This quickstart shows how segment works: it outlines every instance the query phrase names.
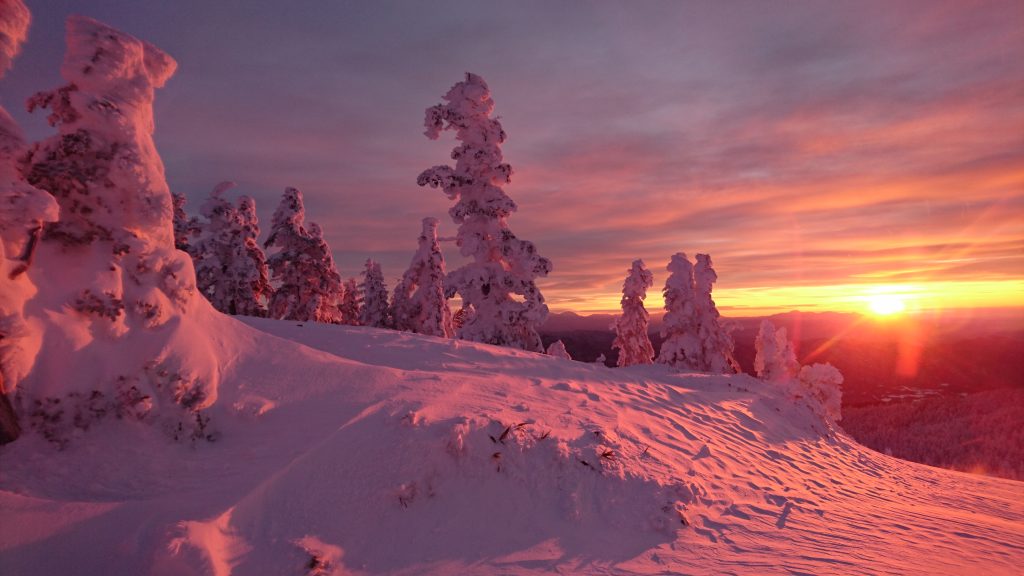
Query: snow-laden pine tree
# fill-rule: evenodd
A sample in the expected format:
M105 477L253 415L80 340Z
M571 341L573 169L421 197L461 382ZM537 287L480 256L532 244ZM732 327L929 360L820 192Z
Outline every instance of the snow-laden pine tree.
M8 394L13 394L17 382L28 372L33 362L33 331L26 321L24 314L25 303L38 291L29 274L25 274L31 263L44 223L58 220L58 204L50 194L27 183L17 167L16 160L25 153L26 146L20 129L4 108L0 105L0 445L12 441L20 435L20 426L12 404L8 401ZM31 17L27 7L19 0L0 1L0 77L9 69L27 35Z
M653 361L654 351L648 333L649 314L643 304L647 289L653 286L653 275L644 265L642 259L637 259L632 264L623 285L623 295L621 301L622 315L617 318L613 326L616 334L612 347L619 350L617 365L621 367L639 364L649 364Z
M171 77L177 65L171 57L151 45L89 18L74 16L67 20L67 49L61 69L66 85L31 97L29 110L49 109L48 121L58 133L32 146L19 162L19 170L29 183L54 195L60 208L59 220L46 225L37 252L37 264L26 273L39 291L25 303L24 312L32 346L27 351L28 366L4 366L5 378L10 367L24 416L47 438L64 443L75 427L84 428L104 415L142 418L197 437L205 435L206 418L197 412L214 403L223 364L224 342L210 333L223 327L219 316L196 292L193 263L187 254L174 248L173 207L162 164L153 141L155 91ZM130 346L131 354L110 355L111 346ZM0 3L0 15L16 4L8 1ZM74 346L69 346L67 334L74 334Z
M425 122L427 138L437 139L443 130L454 130L460 144L452 151L455 167L444 165L432 167L419 175L417 184L441 188L449 198L457 202L448 212L458 226L457 241L461 255L474 259L471 263L449 274L446 283L446 296L460 295L469 314L457 334L463 339L542 352L543 348L536 328L547 318L548 309L534 279L548 275L552 268L551 262L538 254L532 243L517 238L508 227L507 219L516 209L516 205L503 191L502 186L510 181L512 166L503 162L501 146L507 137L499 121L491 116L495 105L488 86L480 76L468 72L464 80L454 85L443 98L447 102L427 108Z
M371 259L367 259L363 275L363 280L359 286L362 295L363 305L360 311L360 323L364 326L384 328L389 326L389 312L388 294L380 264Z
M198 218L188 215L185 211L186 197L182 194L172 192L173 218L174 236L176 248L191 254L192 250L192 243L198 236L201 230Z
M843 377L840 371L828 363L817 363L812 365L806 365L800 368L798 379L809 395L817 401L815 407L823 416L834 421L842 420L841 406Z
M195 263L197 288L221 312L234 315L266 316L265 302L272 294L268 278L266 259L256 240L259 233L258 221L253 200L244 196L240 198L237 208L222 196L235 183L225 182L215 187L201 208L206 221L201 227L201 234L192 247L193 259Z
M728 331L719 322L720 315L712 298L713 285L717 278L710 256L706 254L699 254L695 257L697 261L694 271L694 283L696 295L695 305L698 325L698 336L703 354L697 370L713 373L736 373L740 371L733 354L734 344Z
M765 380L774 381L790 380L796 377L800 367L784 326L777 329L769 320L763 320L755 340L755 352L754 369L758 377Z
M265 253L257 240L260 234L259 220L256 211L255 202L251 197L242 195L239 199L237 209L241 222L241 235L243 242L245 259L242 277L248 282L246 294L252 294L240 300L239 314L251 316L267 316L267 304L273 296L273 289L269 279L269 270Z
M568 360L572 360L571 356L567 350L562 340L558 340L551 343L548 347L546 353L547 355Z
M304 226L305 214L301 191L295 188L287 188L273 216L270 233L263 247L278 249L266 260L273 280L279 283L269 303L269 316L278 319L338 323L341 319L337 309L342 289L341 280L334 264L333 257L320 228L311 222L309 229Z
M697 315L694 273L693 265L684 252L680 252L673 255L667 267L670 274L663 289L665 313L661 330L661 334L664 338L658 357L658 362L686 370L700 370L703 353L699 337L699 328Z
M344 284L344 293L338 308L341 323L349 325L357 326L361 324L361 319L362 297L358 287L356 278L349 278Z
M438 219L429 217L422 220L422 228L417 251L413 257L409 267L394 290L390 312L394 329L442 337L451 337L455 334L452 322L452 314L444 291L445 263L437 238Z

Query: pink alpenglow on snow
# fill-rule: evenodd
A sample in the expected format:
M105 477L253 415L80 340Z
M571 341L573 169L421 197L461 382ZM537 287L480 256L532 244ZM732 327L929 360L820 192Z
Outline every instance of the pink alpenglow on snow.
M454 328L452 324L452 314L444 292L445 263L437 237L438 219L429 217L422 220L422 231L418 241L418 249L394 291L391 306L392 321L395 329L442 337L454 337Z
M552 268L551 262L539 254L531 242L518 239L507 226L507 218L518 208L501 187L511 181L512 167L504 162L501 147L507 137L499 121L491 116L495 105L488 86L480 76L468 72L464 80L454 85L444 97L445 103L427 108L425 122L427 138L437 139L443 130L454 130L459 143L450 156L457 161L454 168L447 165L435 166L421 173L416 181L420 186L440 187L448 197L457 202L448 212L458 227L457 243L463 256L473 258L472 262L448 274L446 282L446 296L460 295L468 315L457 334L463 339L541 352L543 348L537 329L547 317L548 309L535 280L548 274Z
M653 275L644 265L641 258L633 261L623 285L623 293L621 301L622 313L616 320L612 327L616 334L612 347L619 350L617 365L621 367L651 363L654 356L654 350L648 334L649 315L643 304L647 289L653 286Z
M2 362L7 390L13 390L20 420L60 446L100 421L120 418L157 423L175 437L208 438L208 419L198 412L215 403L222 365L221 319L196 292L193 265L188 255L174 248L171 198L152 138L154 93L174 72L175 61L155 47L86 17L71 17L67 23L67 51L62 70L67 86L31 97L29 108L50 108L49 121L60 133L33 145L22 160L21 168L30 183L52 193L61 207L58 221L46 224L37 257L24 276L37 290L24 303L17 338L6 339Z

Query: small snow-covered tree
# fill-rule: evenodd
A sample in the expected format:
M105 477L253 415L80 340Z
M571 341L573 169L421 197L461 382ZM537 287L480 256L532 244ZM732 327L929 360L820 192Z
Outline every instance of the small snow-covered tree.
M305 213L301 191L295 188L287 188L273 216L270 234L263 246L268 249L274 247L279 249L266 260L273 279L279 283L270 301L269 314L271 318L334 323L340 322L338 307L342 289L340 277L334 264L333 257L319 227L311 223L308 230L304 225Z
M558 340L551 343L548 347L546 353L547 355L568 360L572 360L571 356L567 350L562 340Z
M723 328L719 321L720 315L712 298L713 285L717 278L710 256L706 254L698 254L696 257L697 263L694 269L694 283L696 295L695 305L698 325L698 336L702 351L702 359L698 370L714 373L739 373L739 367L733 355L734 344L728 331Z
M344 293L338 309L341 323L356 326L360 325L361 321L362 296L359 291L356 278L349 278L344 284Z
M621 367L639 364L649 364L653 361L654 351L648 333L649 314L644 307L643 301L646 296L646 290L653 285L653 275L644 265L642 259L637 259L633 263L624 282L621 303L622 315L617 318L613 326L616 334L612 347L619 350L617 365Z
M672 256L667 268L670 274L663 289L666 314L663 319L661 333L664 338L658 357L658 362L672 366L678 369L700 370L702 366L703 352L699 338L699 324L697 315L694 273L693 265L684 252L679 252Z
M550 260L539 255L531 242L518 239L507 226L507 218L518 208L501 187L511 181L512 167L503 162L501 147L507 137L499 121L491 116L494 106L489 87L479 75L467 73L464 80L454 85L443 98L447 102L427 108L425 122L427 138L437 139L443 130L454 130L460 144L452 151L455 167L443 165L430 168L419 175L417 183L422 186L440 187L449 198L457 202L448 212L458 226L457 241L461 255L474 259L471 263L449 274L446 283L446 297L460 296L469 315L457 334L464 339L540 352L544 349L536 329L547 317L548 309L534 279L548 275L552 268Z
M241 196L238 201L238 211L240 219L245 258L242 277L248 282L247 286L246 297L240 299L239 314L253 316L265 316L267 312L265 303L269 303L273 293L273 289L269 279L269 272L266 256L258 241L260 233L259 221L256 211L255 202L250 196Z
M362 295L363 305L360 311L360 323L364 326L383 328L389 326L388 311L388 293L381 269L380 264L371 259L367 259L362 281L359 286Z
M192 248L192 242L197 238L201 231L200 224L198 218L188 215L185 211L186 198L183 194L173 193L172 194L174 237L176 248L191 254Z
M444 291L445 263L437 238L438 219L429 217L423 219L418 248L412 259L409 267L394 290L390 311L394 329L442 337L452 337L454 333L451 311Z
M840 371L828 363L817 363L812 365L803 366L798 374L799 381L816 402L816 407L822 415L834 421L842 420L841 407L843 377Z
M769 320L763 320L758 334L755 339L755 352L754 369L758 377L770 381L788 380L796 377L800 367L787 335L785 327L781 327L777 330Z
M230 182L224 182L215 187L201 209L203 216L208 220L201 227L201 234L192 247L193 259L195 263L197 286L202 294L221 312L234 315L266 316L264 301L270 297L272 292L269 282L265 256L255 240L260 232L252 198L243 196L236 207L223 197L224 193L235 185Z

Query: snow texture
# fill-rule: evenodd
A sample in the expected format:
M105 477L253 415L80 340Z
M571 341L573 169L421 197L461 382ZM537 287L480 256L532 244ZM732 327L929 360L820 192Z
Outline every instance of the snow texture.
M308 229L304 226L305 212L301 191L295 188L287 188L273 216L270 233L263 246L268 249L277 248L276 252L269 256L267 262L272 278L278 284L269 303L269 317L291 320L339 323L343 319L337 308L342 296L342 283L329 248L318 225L311 223Z
M388 294L380 264L371 259L367 259L363 275L363 280L359 287L362 297L363 304L360 313L360 325L378 328L384 328L390 325L388 312L389 308Z
M212 418L222 423L218 442L183 447L131 420L109 421L59 452L32 433L0 449L0 563L6 576L46 574L295 574L547 574L905 574L909 575L1016 574L1024 547L1024 484L908 463L864 448L818 415L811 397L794 401L747 375L681 374L658 364L615 370L508 349L383 330L249 318L243 323L218 315L228 323L227 370Z
M429 217L422 220L422 231L418 241L418 248L411 261L409 266L394 291L391 306L392 321L394 329L448 338L454 336L452 316L444 290L445 263L437 237L438 219Z
M648 333L649 315L643 304L647 289L653 286L653 274L646 269L642 260L637 258L632 264L623 285L623 295L621 300L622 314L615 321L613 327L616 333L612 346L619 351L617 365L621 367L652 363L654 352Z
M541 352L543 348L536 328L547 318L548 309L534 279L548 275L552 268L550 260L539 255L531 242L518 239L507 226L507 218L518 208L501 187L510 182L512 167L504 162L501 147L507 137L499 121L491 116L494 106L489 87L480 76L468 72L464 80L454 85L444 97L445 102L426 109L425 136L436 140L443 130L454 130L459 143L450 156L457 162L454 168L447 165L435 166L421 173L417 180L418 185L439 188L456 203L448 212L458 226L457 241L462 255L474 260L449 274L446 283L446 297L461 296L468 314L457 335L463 339Z

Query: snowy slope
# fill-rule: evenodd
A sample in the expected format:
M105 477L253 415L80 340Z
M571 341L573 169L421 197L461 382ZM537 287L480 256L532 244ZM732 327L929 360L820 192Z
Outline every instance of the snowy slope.
M612 369L513 350L381 330L248 319L244 323L218 316L218 339L224 359L216 404L209 410L217 441L175 444L160 427L129 420L104 419L60 451L33 433L0 450L0 574L236 574L491 573L924 574L1012 574L1024 561L1024 483L968 475L904 462L866 450L816 417L804 401L787 398L785 391L743 376L678 375L658 366Z

